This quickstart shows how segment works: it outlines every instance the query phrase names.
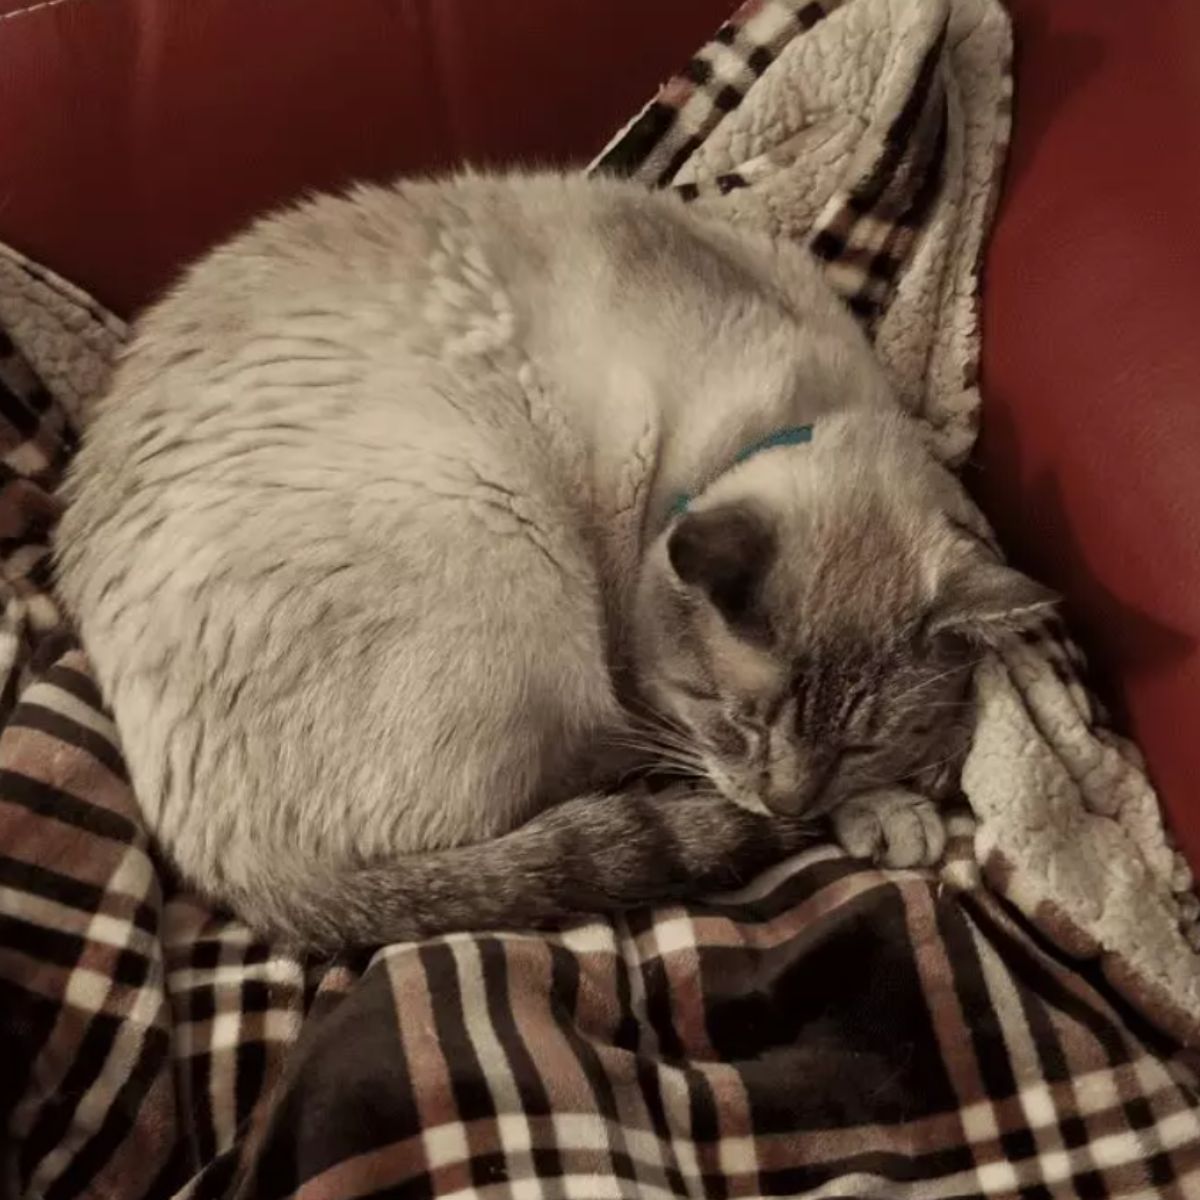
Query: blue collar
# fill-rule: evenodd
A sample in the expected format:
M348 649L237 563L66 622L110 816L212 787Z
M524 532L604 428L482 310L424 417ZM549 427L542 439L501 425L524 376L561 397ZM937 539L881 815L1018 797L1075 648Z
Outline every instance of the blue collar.
M813 429L811 425L805 425L781 429L754 443L739 453L727 469L740 464L761 453L778 447L804 444L811 441ZM671 517L680 515L686 511L694 497L686 493L679 493L675 498L669 511Z

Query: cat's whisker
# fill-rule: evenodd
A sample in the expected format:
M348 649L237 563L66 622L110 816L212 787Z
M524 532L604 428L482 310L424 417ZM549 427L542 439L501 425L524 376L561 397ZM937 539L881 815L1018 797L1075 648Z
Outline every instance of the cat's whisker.
M943 682L947 679L960 672L963 668L955 667L935 674L920 681L890 699L890 703L897 706L906 702L911 702L913 698Z
M738 870L741 821L695 818L688 807L660 819L681 852L675 865L661 855L649 825L629 824L638 797L611 795L539 821L562 773L573 785L590 767L701 780L703 795L734 791L736 750L747 776L827 732L869 754L875 735L966 691L975 662L950 663L1000 630L1027 621L1049 596L968 544L951 546L942 497L951 484L897 406L853 319L803 250L780 245L769 256L633 183L528 180L523 175L362 189L351 198L318 197L284 218L267 218L200 266L140 331L73 465L73 489L55 534L61 593L95 661L151 833L191 887L234 907L259 930L320 951L412 941L454 929L528 928L585 901L610 906L654 901L673 867ZM443 244L467 265L428 305L405 281L427 275L427 245ZM941 621L970 639L941 648L908 636L935 592ZM727 501L655 511L666 484L697 498L736 465ZM820 392L873 397L826 422L828 405L795 379L820 376ZM634 695L615 716L616 729L596 730L628 683L653 677L663 690ZM727 321L725 306L702 296L707 281L734 282L739 320ZM931 718L905 759L942 752ZM753 360L745 386L731 388L719 364ZM650 837L652 854L614 855L613 840ZM628 365L623 377L594 379L591 364L614 357ZM201 660L197 669L163 675L163 663ZM742 740L702 714L724 710ZM524 259L552 256L554 272L531 271ZM584 304L595 320L563 322ZM390 336L380 338L375 314L386 312ZM481 853L488 859L488 887L479 886Z
M662 714L650 711L646 718L640 718L634 728L677 737L684 739L690 739L690 732L681 722L672 719Z
M661 738L643 737L634 737L625 738L615 737L608 739L608 744L615 748L629 749L637 753L642 753L651 755L672 754L683 756L698 757L699 753L693 743L680 740L676 741Z
M966 673L972 670L977 663L983 659L979 656L937 673L918 682L896 696L890 698L889 702L894 708L907 702L911 703L913 697L919 696L922 692L936 685L957 674Z
M648 765L646 773L651 776L664 773L671 773L692 778L708 778L701 765L665 758L655 760Z
M704 766L701 753L692 742L674 742L666 739L642 736L626 736L616 735L608 739L608 744L615 748L624 748L646 756L650 761L649 765L657 765L668 762L684 766L694 772L703 772Z
M950 752L941 758L927 764L922 767L922 772L932 772L956 762L957 761L965 761L966 753L962 750L956 750Z
M642 739L632 744L633 748L658 752L668 752L690 757L700 757L701 751L693 741L658 739Z

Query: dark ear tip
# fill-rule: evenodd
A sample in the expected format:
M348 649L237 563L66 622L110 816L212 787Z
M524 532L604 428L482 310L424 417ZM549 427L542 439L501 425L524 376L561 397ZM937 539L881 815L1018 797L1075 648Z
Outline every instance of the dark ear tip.
M683 583L707 587L731 576L758 572L765 567L773 552L774 538L766 520L762 515L741 504L728 504L705 510L685 512L668 535L667 552L672 566Z
M678 520L668 536L667 551L669 560L678 577L685 583L691 584L699 582L703 548L703 524L696 513L685 512Z
M1052 616L1060 609L1064 601L1062 594L1038 581L1022 576L1023 595L1020 602L1013 607L1016 614L1024 614L1035 620L1041 616Z
M974 643L992 645L1005 635L1032 630L1043 621L1053 618L1063 598L1050 588L1007 566L990 562L986 564L976 563L971 570L955 579L935 611L928 630L934 634L950 634Z
M1042 598L1038 603L1038 607L1046 607L1055 610L1061 609L1065 602L1065 598L1063 594L1055 589L1039 583L1036 586L1041 589L1042 594Z
M700 588L728 621L740 622L752 606L753 597L774 556L775 538L766 517L744 505L729 504L684 514L668 535L667 546L668 557L679 580L687 586Z

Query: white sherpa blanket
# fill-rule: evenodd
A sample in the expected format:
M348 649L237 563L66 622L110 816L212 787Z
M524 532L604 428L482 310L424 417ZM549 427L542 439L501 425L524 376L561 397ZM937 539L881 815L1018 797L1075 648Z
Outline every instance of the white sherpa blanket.
M849 3L751 0L624 131L595 166L682 192L732 223L764 227L807 241L827 265L830 279L864 321L904 404L929 423L939 454L959 465L971 451L980 405L977 383L979 266L1010 118L1009 25L995 0L853 0ZM1000 892L1065 952L1098 960L1114 986L1157 1024L1191 1046L1200 1046L1200 949L1190 874L1167 838L1156 799L1135 749L1106 729L1096 704L1077 680L1078 652L1053 628L1037 639L1014 643L979 667L979 723L962 781L974 818L975 872L954 848L945 875L958 887L988 886ZM0 324L73 421L100 390L126 329L90 298L8 249L0 254ZM25 668L21 652L33 633L58 624L51 600L28 580L39 553L24 548L22 562L6 561L6 603L0 639L0 674ZM25 461L8 463L19 474L30 472Z
M1009 133L1011 109L1010 26L997 0L857 0L835 8L803 37L790 40L742 105L726 112L722 92L747 90L752 69L719 39L635 121L664 129L639 161L630 163L618 138L610 166L655 184L682 187L699 204L727 219L805 239L828 264L829 279L864 318L904 405L929 423L939 454L960 465L972 449L979 415L979 267ZM1160 808L1136 749L1103 726L1103 714L1078 679L1079 653L1055 625L1034 642L1015 642L978 671L979 723L962 782L975 819L974 854L985 878L1065 951L1098 959L1112 982L1143 1010L1184 1040L1200 1046L1200 933L1190 871L1164 831ZM813 6L769 0L745 6L739 17L756 41L768 46ZM875 195L856 196L842 187L884 160L900 175ZM922 203L922 161L941 158L940 192ZM975 873L952 861L945 876L959 886L971 886Z
M737 893L529 934L454 935L337 962L305 962L181 890L156 859L89 665L56 611L47 544L57 512L54 490L127 330L86 296L18 254L0 249L0 1130L0 1193L36 1198L282 1196L711 1197L1192 1195L1200 1175L1200 1103L1186 1048L1200 1049L1200 962L1195 951L1196 904L1134 750L1112 735L1077 677L1078 655L1057 627L1010 646L978 669L979 724L962 783L973 814L956 817L944 873L878 871L824 845L777 866ZM978 264L1007 135L1009 26L992 0L748 0L612 144L596 166L679 192L731 221L768 227L808 243L870 333L905 405L926 420L936 449L953 465L970 453L977 418Z

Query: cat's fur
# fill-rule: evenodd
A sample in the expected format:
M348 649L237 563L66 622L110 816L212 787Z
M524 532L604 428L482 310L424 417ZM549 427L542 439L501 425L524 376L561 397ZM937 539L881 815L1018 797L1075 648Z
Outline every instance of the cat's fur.
M974 508L896 408L864 337L801 249L705 222L673 198L626 184L547 175L413 183L317 199L263 221L206 258L144 319L72 467L57 545L61 588L115 715L136 792L153 833L189 881L259 926L321 949L402 939L448 929L531 925L733 882L798 844L809 818L855 796L842 838L887 858L885 810L899 810L917 847L890 855L920 861L940 849L937 817L896 785L930 783L960 756L972 649L1045 602L1044 593L990 556ZM678 787L587 795L604 778L608 752L633 740L704 770L726 800ZM773 430L813 422L812 444L767 451L727 470L740 450ZM697 496L684 516L671 515L678 493ZM647 735L629 713L658 712Z

